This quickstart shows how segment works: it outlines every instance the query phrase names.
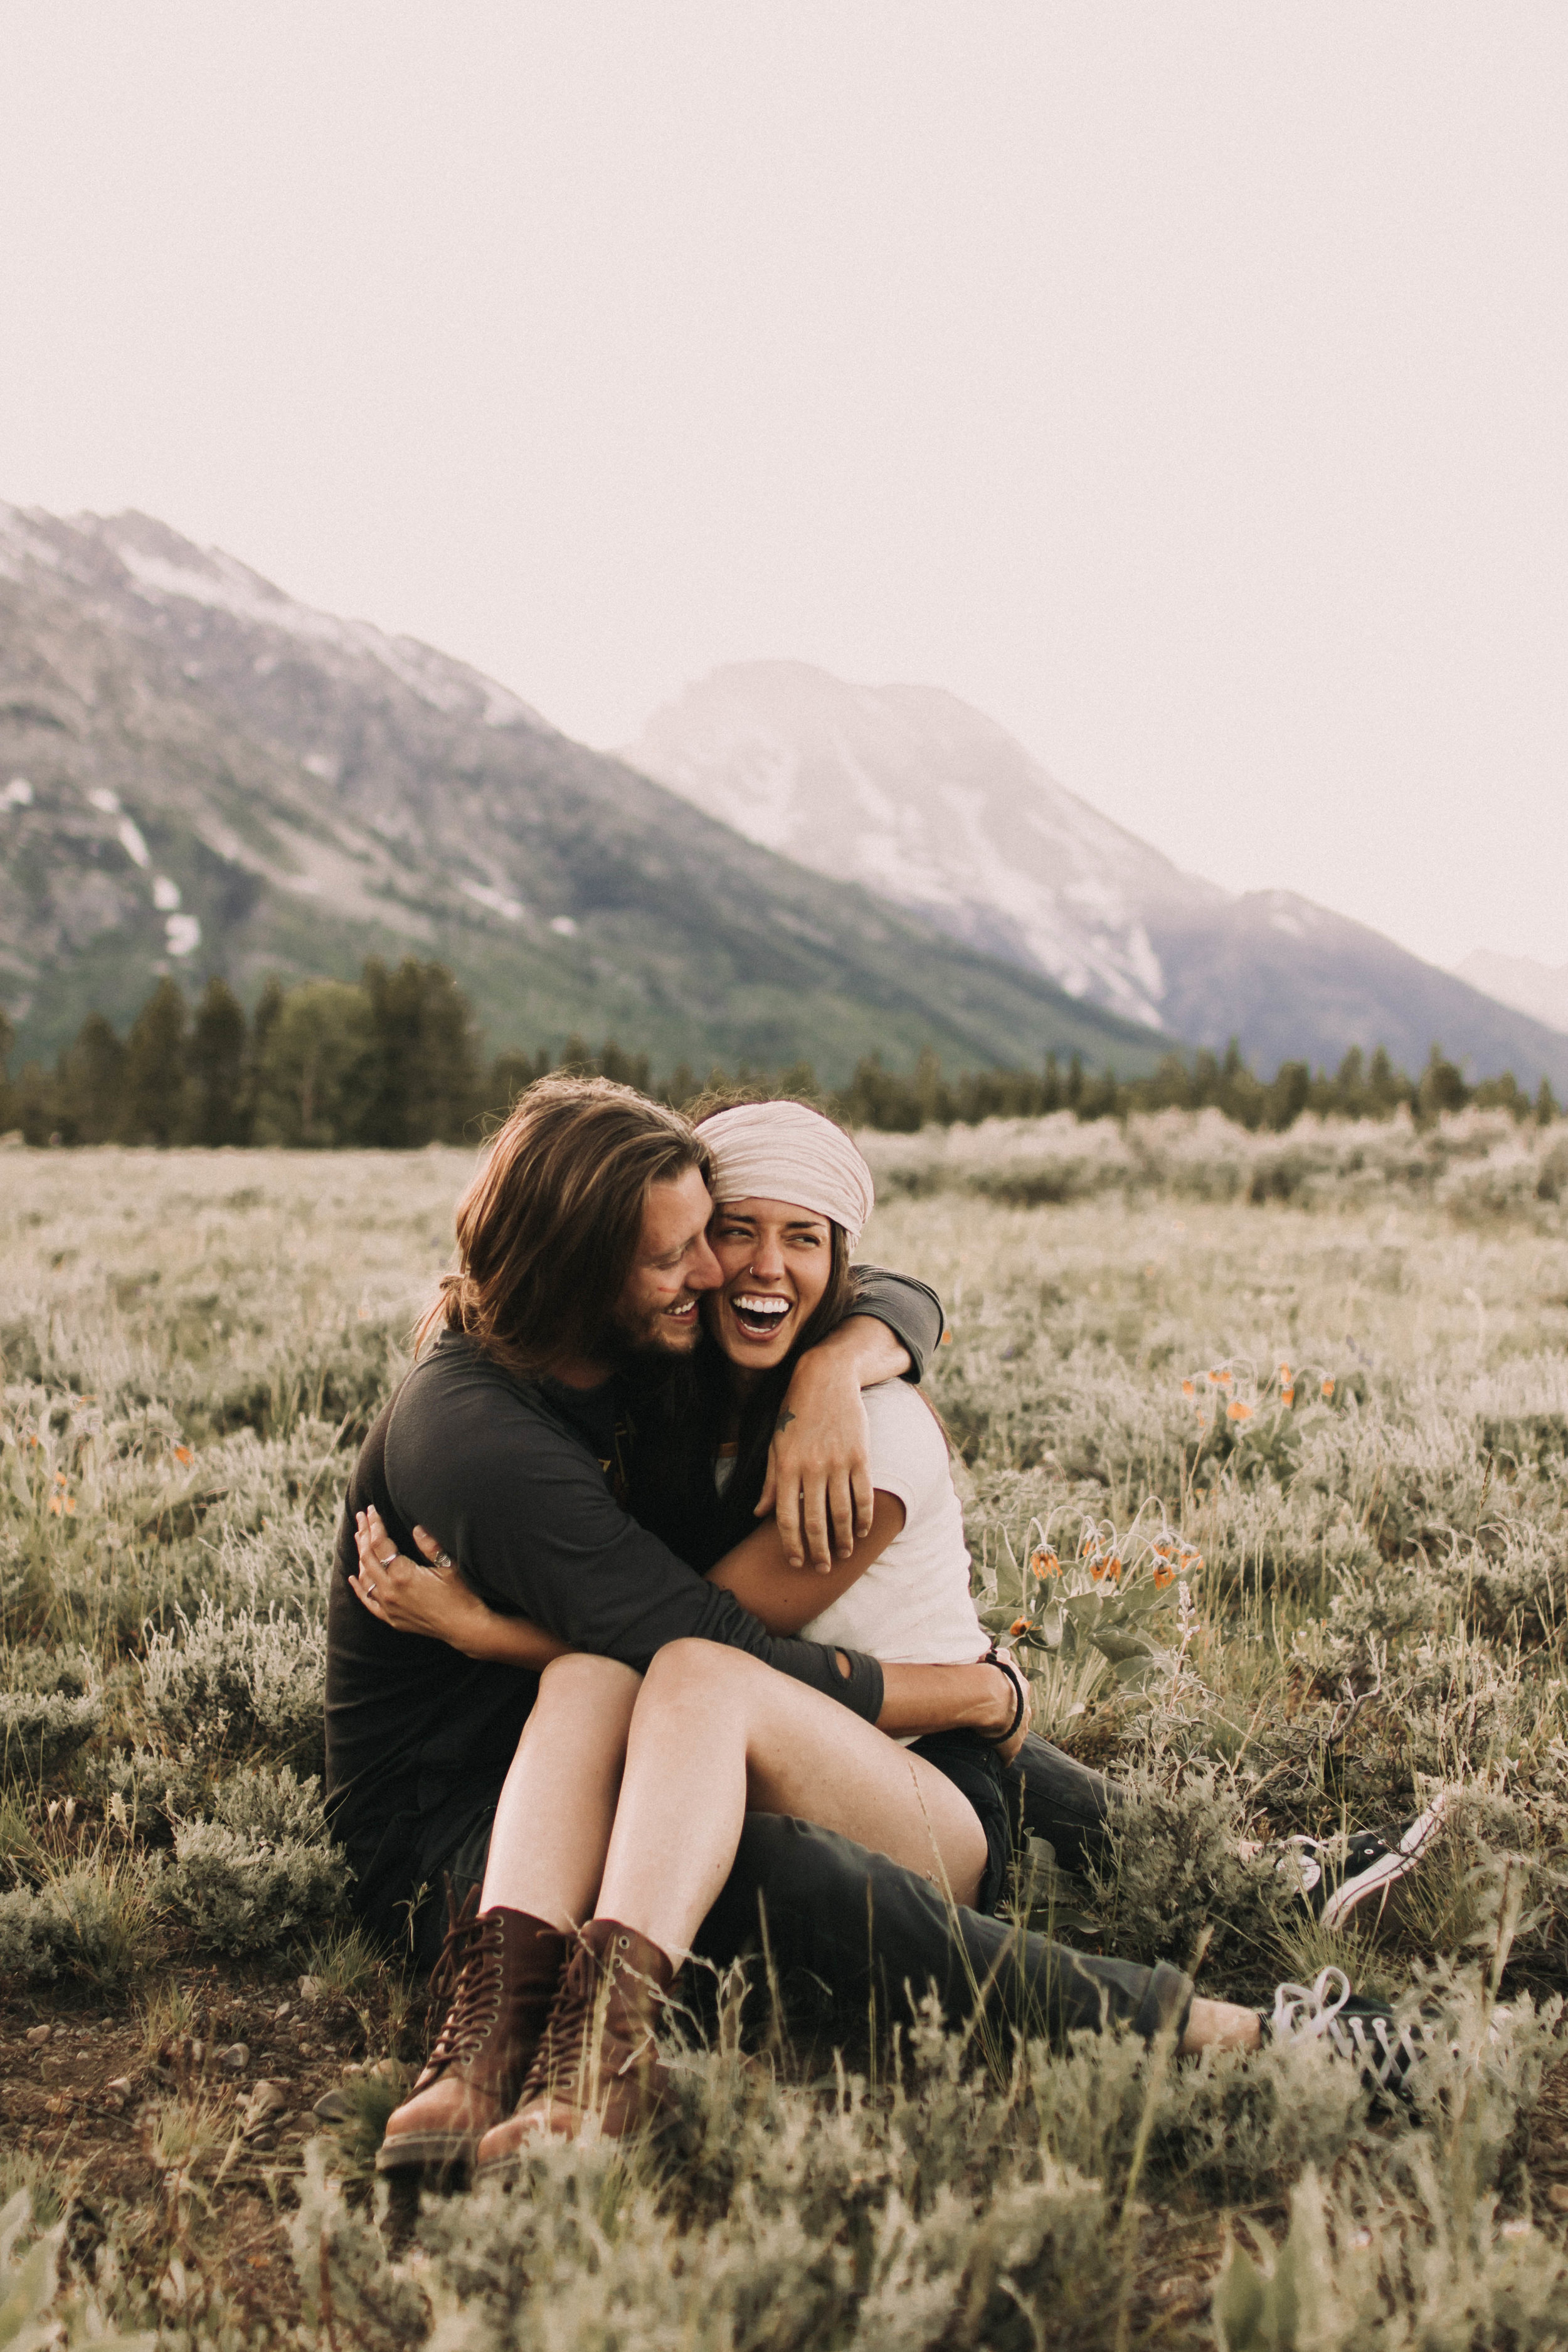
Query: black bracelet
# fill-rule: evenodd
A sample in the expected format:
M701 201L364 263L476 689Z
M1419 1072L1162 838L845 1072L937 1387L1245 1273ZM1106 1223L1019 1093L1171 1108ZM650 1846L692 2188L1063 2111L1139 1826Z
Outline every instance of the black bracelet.
M1026 1704L1026 1683L1021 1670L1005 1660L1003 1654L993 1643L980 1663L992 1664L1004 1674L1014 1695L1015 1705L1012 1718L1005 1730L995 1734L979 1733L979 1737L988 1744L998 1746L1005 1744L1016 1734L1023 1719Z

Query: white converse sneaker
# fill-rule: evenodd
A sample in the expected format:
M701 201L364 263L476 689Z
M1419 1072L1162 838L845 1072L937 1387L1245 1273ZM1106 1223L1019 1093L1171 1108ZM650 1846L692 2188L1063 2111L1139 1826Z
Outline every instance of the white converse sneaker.
M1352 1994L1348 1978L1341 1969L1329 1967L1321 1970L1310 1988L1287 1982L1277 1988L1272 2015L1262 2012L1265 2035L1279 2042L1321 2042L1337 2055L1355 2062L1366 2087L1382 2092L1401 2090L1413 2066L1426 2054L1430 2035L1418 2020L1400 2023L1389 2005Z
M1364 1900L1378 1895L1380 1909L1393 1885L1414 1872L1435 1842L1442 1826L1446 1796L1441 1792L1422 1812L1405 1822L1381 1830L1352 1832L1339 1852L1339 1841L1295 1835L1284 1842L1286 1850L1279 1867L1281 1874L1295 1873L1302 1899L1329 1929L1339 1929Z

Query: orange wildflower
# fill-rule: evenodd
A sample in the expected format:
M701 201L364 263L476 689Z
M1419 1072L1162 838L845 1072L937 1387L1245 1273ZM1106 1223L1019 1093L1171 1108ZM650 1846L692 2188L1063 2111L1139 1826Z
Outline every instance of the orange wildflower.
M183 1465L188 1465L194 1459L192 1449L185 1444L177 1444L173 1449L174 1458Z
M1108 1562L1103 1557L1097 1557L1089 1561L1089 1569L1092 1579L1097 1582L1102 1580L1107 1571Z
M1111 1554L1105 1562L1105 1574L1113 1581L1119 1581L1122 1571L1122 1561L1119 1555Z
M1012 1637L1018 1637L1030 1630L1031 1621L1024 1616L1014 1621L1009 1630Z
M1218 1385L1224 1388L1228 1389L1234 1385L1235 1374L1227 1369L1220 1370L1216 1377Z
M1182 1381L1182 1393L1184 1399L1191 1400L1194 1397L1194 1382L1190 1377Z
M1321 1384L1321 1392L1324 1399L1331 1399L1334 1392L1335 1383L1332 1378L1324 1378Z
M1156 1589L1163 1590L1174 1580L1176 1570L1167 1558L1161 1558L1154 1569L1152 1580Z
M1037 1580L1042 1580L1059 1574L1059 1561L1055 1552L1048 1549L1037 1549L1031 1557L1030 1567Z
M1237 1423L1243 1423L1251 1418L1253 1413L1253 1406L1237 1398L1231 1401L1227 1406L1227 1415L1230 1420Z
M1281 1401L1286 1407L1293 1407L1295 1392L1294 1384L1289 1384L1281 1391Z

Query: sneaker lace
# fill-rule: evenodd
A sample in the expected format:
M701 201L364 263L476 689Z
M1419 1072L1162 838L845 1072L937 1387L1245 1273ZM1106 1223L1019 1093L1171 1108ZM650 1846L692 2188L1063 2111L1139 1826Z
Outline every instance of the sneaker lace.
M1351 1995L1350 1980L1342 1969L1331 1966L1321 1971L1310 1987L1287 1982L1277 1987L1272 2020L1273 2035L1279 2040L1314 2040L1331 2036L1339 2015Z
M1343 2014L1351 1997L1350 1981L1342 1970L1331 1966L1321 1970L1310 1987L1287 1983L1277 1988L1272 2022L1275 2039L1325 2042L1338 2055L1354 2060L1368 2084L1382 2090L1399 2085L1422 2053L1422 2035L1411 2022L1400 2026L1391 2013Z

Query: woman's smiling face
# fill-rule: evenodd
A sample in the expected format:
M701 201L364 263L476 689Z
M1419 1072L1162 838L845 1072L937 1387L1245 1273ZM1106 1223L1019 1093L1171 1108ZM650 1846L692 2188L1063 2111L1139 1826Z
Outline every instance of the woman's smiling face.
M723 1275L721 1287L705 1296L702 1312L710 1335L737 1369L760 1372L782 1362L824 1296L833 1269L832 1229L827 1218L787 1202L753 1198L718 1206L708 1236Z

